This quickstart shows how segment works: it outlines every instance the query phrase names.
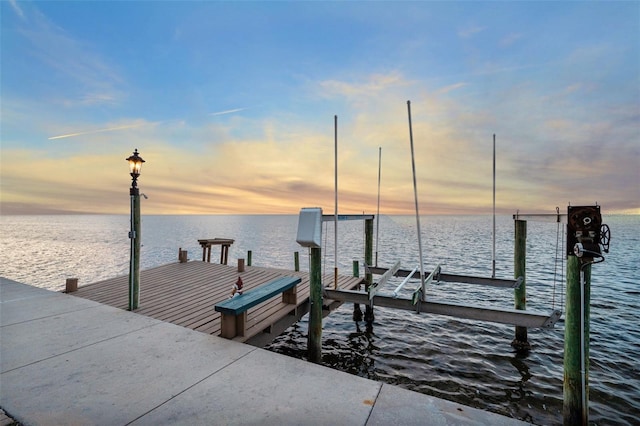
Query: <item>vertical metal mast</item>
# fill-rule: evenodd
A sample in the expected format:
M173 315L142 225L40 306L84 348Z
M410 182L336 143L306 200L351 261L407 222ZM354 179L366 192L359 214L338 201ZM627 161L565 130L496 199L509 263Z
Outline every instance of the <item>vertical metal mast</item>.
M337 132L338 118L336 114L334 117L334 164L335 174L334 178L335 182L335 200L334 221L335 219L334 228L334 241L335 239L334 248L334 289L337 289L338 275L338 206L338 143Z
M410 101L407 101L408 112L409 128L410 138L411 156L413 176L413 180L415 204L416 218L419 249L420 267L420 272L422 288L422 299L424 302L426 295L426 288L424 272L423 255L421 236L420 219L418 201L416 177L416 173L414 155L414 149L412 127L411 112Z
M492 278L496 277L495 272L496 274L496 136L497 135L493 134L493 222L492 241L493 245L492 250Z
M377 202L376 225L376 239L375 266L378 267L378 244L379 226L379 222L380 200L380 194L381 172L381 147L379 147L379 157L378 180L378 187Z

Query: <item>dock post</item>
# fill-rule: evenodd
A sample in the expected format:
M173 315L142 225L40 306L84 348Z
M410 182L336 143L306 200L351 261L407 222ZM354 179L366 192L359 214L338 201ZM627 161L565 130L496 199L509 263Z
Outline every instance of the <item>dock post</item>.
M354 303L353 317L353 321L356 322L362 321L363 317L363 314L359 303ZM353 276L355 277L359 277L359 263L356 259L353 262Z
M65 289L65 293L71 293L77 291L78 283L78 278L67 278L66 280Z
M310 250L311 257L310 262L310 304L309 319L308 342L308 361L316 363L321 363L322 357L322 309L323 305L322 294L321 255L321 248L317 247L311 247Z
M373 259L373 219L365 219L365 262L367 267L372 265ZM366 305L364 319L368 327L372 326L375 319L374 313L372 305ZM365 273L365 291L373 283L372 274L366 268Z
M515 309L520 310L526 310L526 251L527 221L515 219L515 226L514 262L514 278L522 277L523 279L519 287L514 291L515 303ZM527 351L531 348L527 338L527 327L515 326L515 337L511 344L517 351Z
M299 260L299 252L297 251L295 252L294 253L294 269L297 273L300 269Z
M564 359L563 402L563 415L564 425L588 425L588 400L589 340L591 264L582 264L580 259L576 256L568 256L567 263L567 278L566 301ZM584 359L584 369L581 367Z
M178 257L179 263L186 263L188 260L188 254L187 250L182 250L180 247L179 249L179 253Z
M252 252L250 249L247 253L247 266L251 266L252 264Z

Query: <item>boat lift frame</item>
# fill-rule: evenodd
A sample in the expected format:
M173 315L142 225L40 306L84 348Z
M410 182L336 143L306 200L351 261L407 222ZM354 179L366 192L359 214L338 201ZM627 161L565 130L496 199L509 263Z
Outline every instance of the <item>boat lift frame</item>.
M414 295L411 299L399 298L395 295L390 297L376 294L391 276L402 277L409 279L421 279L421 273L416 270L400 269L399 261L391 268L365 265L366 274L383 275L377 283L372 282L368 291L340 290L323 287L323 298L328 300L386 307L411 311L452 316L459 318L507 324L530 328L552 328L561 317L562 311L553 309L549 314L517 309L503 309L435 301L426 301ZM490 286L504 288L518 289L524 280L522 276L515 279L506 279L442 273L440 264L430 274L428 279L437 281ZM329 222L349 220L373 220L376 215L366 214L327 215L322 214L322 222ZM538 218L543 217L548 220L554 217L559 221L563 219L560 215L522 215L518 213L513 218ZM415 290L422 291L422 287Z

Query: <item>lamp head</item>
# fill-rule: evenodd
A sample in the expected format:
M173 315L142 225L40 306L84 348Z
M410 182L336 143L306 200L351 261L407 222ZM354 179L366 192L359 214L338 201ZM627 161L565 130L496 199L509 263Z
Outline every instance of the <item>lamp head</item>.
M132 155L126 159L129 163L130 173L132 177L136 178L140 175L142 163L146 162L139 155L139 154L136 148Z

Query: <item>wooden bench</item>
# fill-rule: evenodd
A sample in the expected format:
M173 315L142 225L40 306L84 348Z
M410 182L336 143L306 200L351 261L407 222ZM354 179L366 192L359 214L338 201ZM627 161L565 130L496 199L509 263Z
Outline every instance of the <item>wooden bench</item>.
M251 290L245 292L241 295L232 298L219 303L215 305L215 311L221 312L221 336L229 339L239 336L245 336L247 323L247 310L281 293L282 293L282 302L288 304L297 304L296 286L301 282L301 278L297 277L282 277L269 282Z

